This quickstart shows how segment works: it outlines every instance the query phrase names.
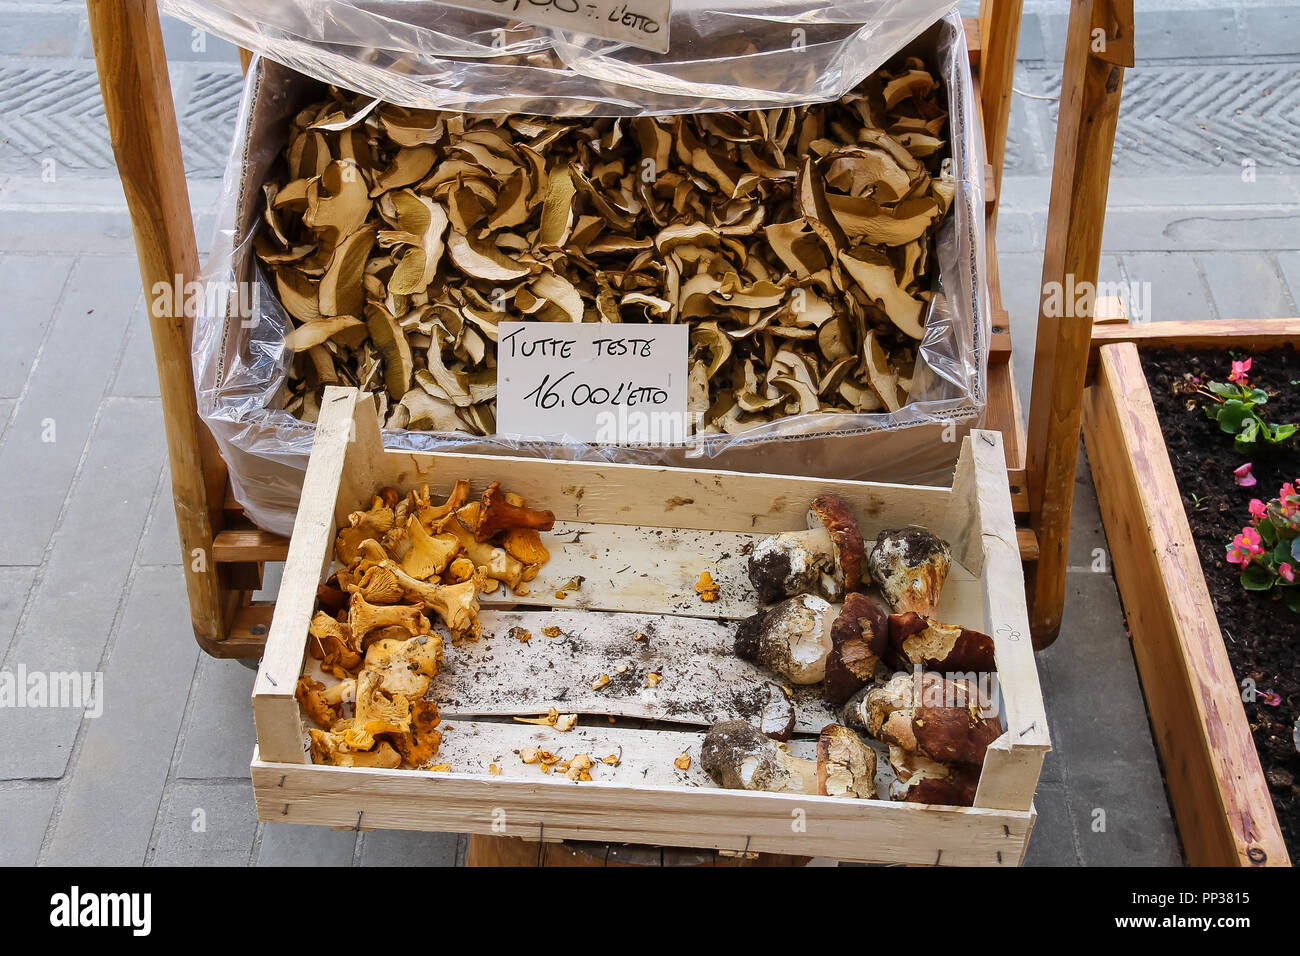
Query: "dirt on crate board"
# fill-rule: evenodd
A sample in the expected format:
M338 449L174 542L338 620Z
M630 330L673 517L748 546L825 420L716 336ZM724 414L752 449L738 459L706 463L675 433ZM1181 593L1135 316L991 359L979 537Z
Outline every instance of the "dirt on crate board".
M1254 700L1244 704L1282 831L1293 860L1300 859L1300 758L1293 739L1293 728L1300 710L1300 614L1291 611L1275 592L1249 592L1240 585L1238 567L1226 561L1226 546L1250 520L1248 505L1252 497L1269 501L1284 482L1300 479L1300 436L1278 447L1257 440L1255 450L1239 452L1230 436L1207 416L1203 406L1211 399L1196 395L1188 374L1204 382L1228 380L1232 359L1246 359L1248 352L1154 350L1142 352L1142 361L1218 621L1238 684L1250 678L1258 690ZM1254 353L1249 382L1269 394L1268 402L1259 411L1268 422L1300 424L1300 383L1300 353L1290 348ZM1248 488L1237 485L1233 470L1249 460L1258 484ZM1269 703L1273 694L1281 698L1275 707Z

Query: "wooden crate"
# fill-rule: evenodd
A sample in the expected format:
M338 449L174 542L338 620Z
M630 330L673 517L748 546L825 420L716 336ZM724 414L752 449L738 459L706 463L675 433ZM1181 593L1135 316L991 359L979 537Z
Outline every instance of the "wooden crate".
M1146 342L1157 347L1265 347L1286 341L1286 329L1297 330L1296 320L1237 323L1238 338L1222 338L1224 322L1193 322L1098 328L1095 378L1084 399L1084 427L1087 449L1128 627L1186 856L1193 865L1230 866L1289 865L1288 856L1217 619L1135 342Z
M383 451L373 414L357 412L357 392L336 387L327 391L279 595L253 697L259 746L251 766L259 818L270 821L365 828L394 828L686 846L912 864L1019 864L1035 818L1033 795L1049 741L1025 608L1024 586L1000 434L979 429L965 439L951 489L626 465ZM839 494L855 508L865 538L908 522L930 527L951 543L954 561L939 616L994 635L1004 734L989 748L973 809L718 789L699 770L699 745L712 718L728 715L727 704L686 700L701 687L771 679L729 652L735 621L757 610L744 570L743 545L771 532L803 528L808 501L824 491ZM383 485L405 490L425 483L442 494L458 477L470 478L476 494L492 479L557 515L556 529L545 537L553 556L531 587L530 609L510 607L508 592L484 597L483 640L452 648L431 690L449 725L438 760L451 763L451 772L340 768L310 764L294 685L304 669L308 622L315 608L317 586L329 572L336 529ZM570 734L505 721L501 714L543 714L556 699L538 662L548 639L537 635L526 646L505 633L518 623L537 633L550 622L581 638L581 652L596 655L619 636L654 628L653 652L665 675L659 688L617 699L598 698L569 672L564 710L589 714ZM510 751L542 738L557 753L623 754L619 767L599 766L592 782L575 783L542 774ZM801 731L815 733L831 716L811 691L796 696ZM693 591L702 570L709 570L723 589L720 601L704 605ZM586 578L579 590L561 600L554 591L577 572ZM476 677L473 664L490 653L496 675ZM694 758L689 772L674 768L673 759L684 750ZM656 719L650 730L627 727L628 717ZM798 754L812 737L791 743Z

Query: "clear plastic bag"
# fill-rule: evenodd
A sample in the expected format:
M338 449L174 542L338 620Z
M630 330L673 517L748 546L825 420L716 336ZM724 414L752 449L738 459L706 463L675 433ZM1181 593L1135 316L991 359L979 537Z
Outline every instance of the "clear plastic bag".
M951 212L937 233L938 285L918 357L909 403L893 413L818 413L785 417L738 434L702 434L674 446L589 445L579 442L515 441L503 436L480 437L458 432L383 431L386 448L623 462L939 485L949 483L962 436L983 419L989 333L987 289L982 270L985 259L982 175L984 159L976 122L968 56L961 19L954 12L926 30L904 49L925 59L944 81L948 102L952 167L957 189ZM318 85L277 63L258 57L249 71L233 148L217 210L216 239L202 276L208 288L194 325L193 354L199 412L223 450L235 496L258 526L286 535L291 530L315 428L276 407L292 356L283 346L291 323L256 267L251 240L258 228L262 181L282 149L289 118L323 92ZM257 283L256 307L250 319L241 319L233 298L212 294L214 289L237 289L237 283Z
M618 42L552 30L420 0L163 0L164 11L309 76L408 107L486 112L525 112L543 115L628 115L797 105L840 97L957 4L953 0L758 0L730 6L704 0L676 0L670 22L671 50L666 54L649 53Z

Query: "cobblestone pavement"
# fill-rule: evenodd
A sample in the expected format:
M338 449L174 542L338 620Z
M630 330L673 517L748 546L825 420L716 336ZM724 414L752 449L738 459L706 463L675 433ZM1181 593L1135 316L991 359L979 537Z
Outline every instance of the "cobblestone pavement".
M464 839L451 835L340 832L257 823L246 769L254 741L249 705L251 671L200 655L191 639L171 508L156 379L124 200L115 177L82 6L61 0L0 2L0 289L0 496L20 503L0 544L0 668L103 671L110 708L92 721L71 710L9 710L0 715L0 862L121 864L450 863L463 858ZM1138 21L1139 68L1129 74L1115 157L1102 279L1134 283L1153 319L1296 315L1300 286L1300 10L1282 2L1145 4ZM1106 544L1086 463L1079 473L1065 630L1039 659L1055 746L1045 769L1028 863L1043 865L1169 864L1180 858L1112 577L1091 572L1094 554ZM1065 4L1027 0L999 237L1004 294L1012 316L1017 376L1029 384ZM241 85L235 52L229 45L168 20L165 29L200 248L206 248ZM1106 810L1106 831L1094 831L1095 810Z

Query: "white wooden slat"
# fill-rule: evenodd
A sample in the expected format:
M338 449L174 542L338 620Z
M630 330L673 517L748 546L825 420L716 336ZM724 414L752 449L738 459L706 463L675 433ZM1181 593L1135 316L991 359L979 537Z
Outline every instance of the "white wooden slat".
M500 721L444 720L442 743L433 763L449 765L449 772L483 774L511 779L571 783L552 773L543 773L539 765L524 763L518 752L527 746L545 750L567 759L584 752L598 762L611 755L620 758L617 765L601 763L589 770L594 781L642 786L677 786L716 787L699 762L705 730L636 729L608 723L604 716L580 720L578 725L566 733L552 727ZM868 741L877 751L877 792L886 798L894 778L884 746ZM816 737L796 736L784 745L793 757L816 760ZM683 753L691 757L689 769L683 770L674 763ZM495 765L500 772L495 775L491 768Z
M748 576L748 553L764 535L742 532L674 530L645 526L617 526L558 521L554 531L542 535L551 557L528 586L526 595L518 595L503 586L479 599L484 607L523 605L561 608L641 612L739 620L754 614L760 607ZM939 615L945 620L980 629L984 627L981 587L979 580L963 568L954 565L942 594ZM702 571L708 571L719 588L719 600L705 603L694 589ZM564 585L580 576L584 579L578 589L564 589ZM562 599L555 595L563 588L566 596Z
M465 773L441 773L306 766L261 761L255 753L251 771L260 820L332 826L482 833L536 839L543 831L546 838L792 853L850 860L938 865L1014 866L1020 861L1035 815L1031 812L938 807L878 800L851 800L795 794L759 793L696 787L627 785L594 781L575 785Z
M443 667L428 691L445 715L457 717L510 714L542 714L552 707L567 713L612 715L707 726L720 719L743 719L756 722L773 675L734 655L734 624L664 615L570 611L484 611L482 615L484 637L447 650ZM793 687L798 731L812 733L839 719L816 687ZM533 635L525 644L509 634L517 626ZM664 675L656 687L646 687L646 675L653 671ZM604 673L611 683L596 691L591 684ZM561 637L544 637L543 627L559 627ZM632 639L639 632L646 640Z

